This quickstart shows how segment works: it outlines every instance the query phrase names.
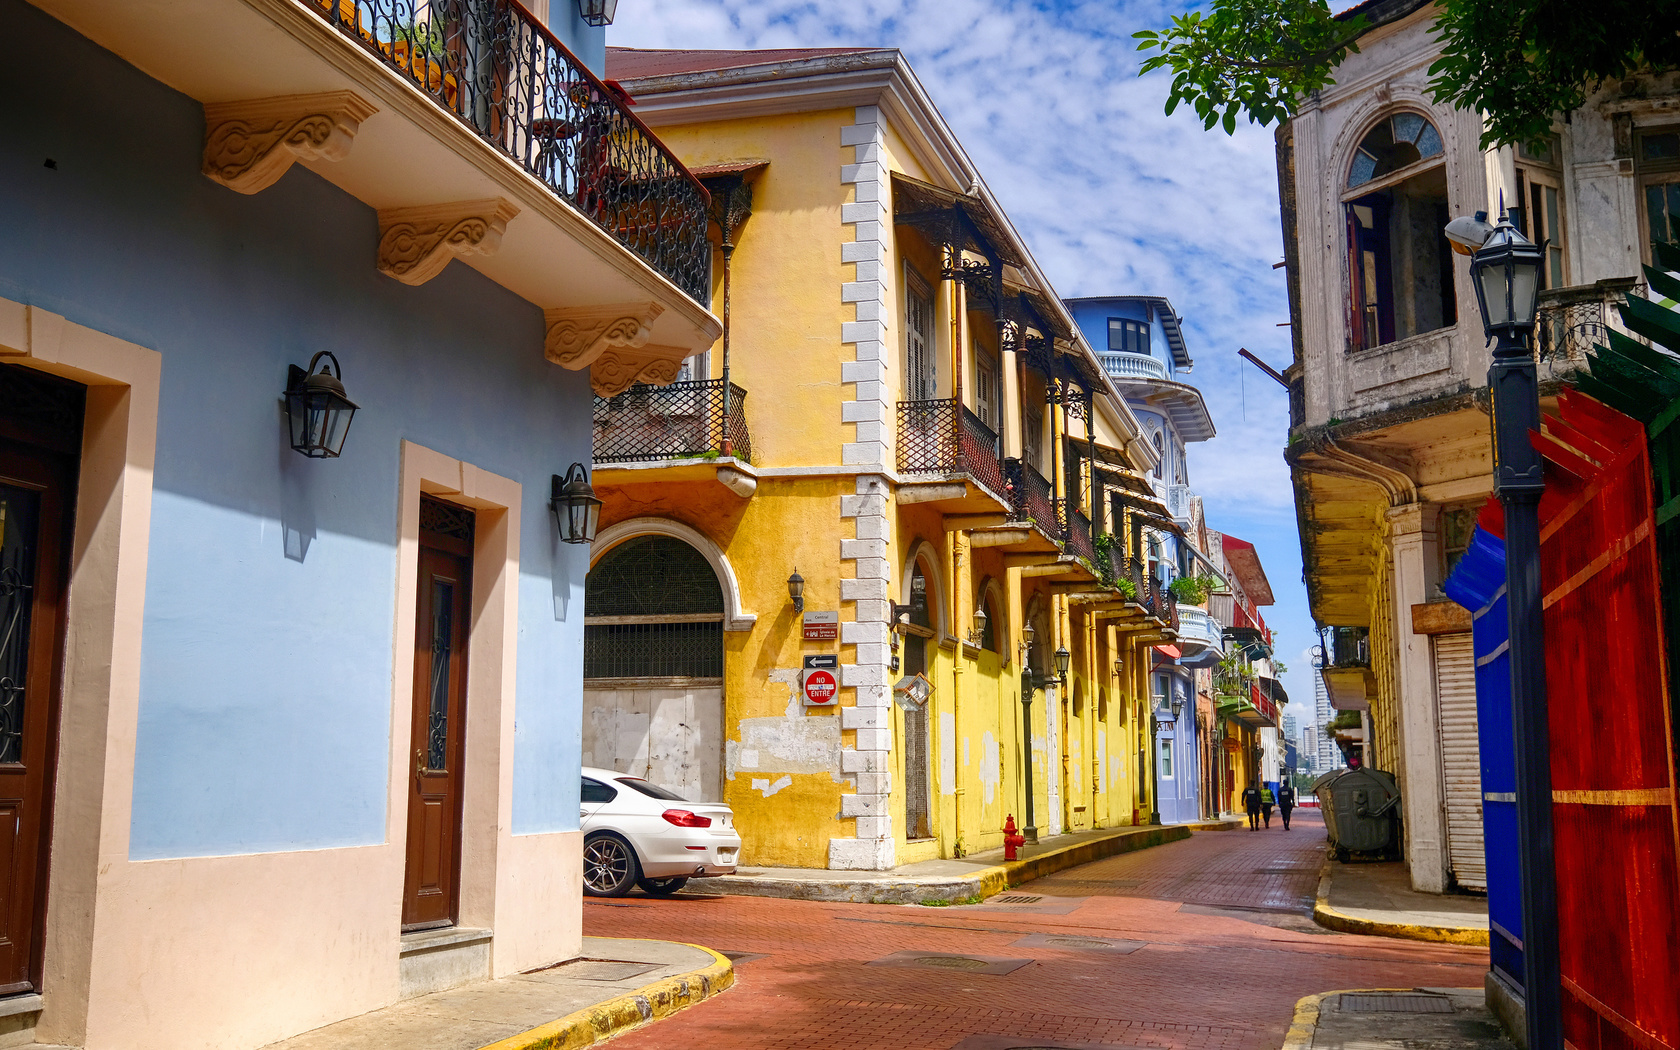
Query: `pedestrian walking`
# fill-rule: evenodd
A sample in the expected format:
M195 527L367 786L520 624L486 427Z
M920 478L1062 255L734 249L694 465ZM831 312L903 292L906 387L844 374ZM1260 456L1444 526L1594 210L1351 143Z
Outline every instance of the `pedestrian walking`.
M1261 793L1255 785L1249 785L1242 794L1242 800L1251 830L1257 830L1259 825L1259 817L1261 809Z
M1267 786L1261 789L1261 809L1264 821L1265 827L1269 829L1274 803L1274 796L1271 788Z
M1285 781L1281 786L1278 795L1278 805L1284 830L1289 830L1291 813L1296 804L1296 794L1292 785Z

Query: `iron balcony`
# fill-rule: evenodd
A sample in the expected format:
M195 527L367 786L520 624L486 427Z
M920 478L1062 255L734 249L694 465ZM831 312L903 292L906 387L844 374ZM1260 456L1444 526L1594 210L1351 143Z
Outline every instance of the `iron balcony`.
M905 475L964 476L985 490L999 503L1007 503L1008 488L1001 459L997 434L971 411L953 399L926 399L899 402L897 408L896 458L898 471Z
M733 457L751 462L751 441L744 412L745 390L731 383L728 414L724 412L723 380L675 382L663 387L637 385L612 398L595 397L593 404L594 462L603 464L713 457L723 455L725 436L730 440Z

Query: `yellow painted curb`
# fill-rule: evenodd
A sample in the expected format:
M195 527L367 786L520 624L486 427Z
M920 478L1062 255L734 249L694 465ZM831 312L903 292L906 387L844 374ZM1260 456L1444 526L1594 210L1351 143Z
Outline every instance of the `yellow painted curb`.
M734 984L733 964L728 958L704 946L686 945L707 953L714 960L702 969L662 979L623 996L580 1010L551 1022L484 1046L478 1050L574 1050L589 1046L651 1021L661 1019L722 992Z
M1346 993L1377 993L1407 991L1411 989L1386 989L1352 989L1334 990L1306 996L1297 1001L1293 1017L1282 1046L1282 1050L1310 1050L1314 1041L1323 1003L1329 997Z
M1328 903L1331 863L1327 861L1322 871L1312 917L1319 926L1340 932L1416 940L1425 942L1484 947L1489 947L1489 931L1472 927L1457 927L1386 922L1355 917L1332 908Z
M1186 825L1147 825L1117 829L1115 833L1091 839L1034 856L981 869L969 878L977 879L979 897L990 897L1032 880L1093 861L1191 837L1190 827Z

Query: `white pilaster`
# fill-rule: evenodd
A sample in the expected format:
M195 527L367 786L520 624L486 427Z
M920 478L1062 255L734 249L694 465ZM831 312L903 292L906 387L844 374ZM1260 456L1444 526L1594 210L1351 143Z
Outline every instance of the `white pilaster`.
M1393 611L1398 649L1397 671L1399 702L1397 721L1402 768L1397 771L1404 806L1405 852L1414 889L1424 892L1445 892L1448 868L1439 717L1429 636L1412 632L1411 606L1427 601L1431 562L1435 555L1435 506L1413 503L1388 511L1393 562Z

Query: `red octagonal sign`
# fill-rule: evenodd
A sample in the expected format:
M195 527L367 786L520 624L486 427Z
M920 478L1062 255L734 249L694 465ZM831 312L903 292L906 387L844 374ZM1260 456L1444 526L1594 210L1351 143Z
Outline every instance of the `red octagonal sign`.
M807 704L815 706L826 706L834 703L837 696L837 682L833 671L822 669L811 669L806 672L804 682L804 691Z

